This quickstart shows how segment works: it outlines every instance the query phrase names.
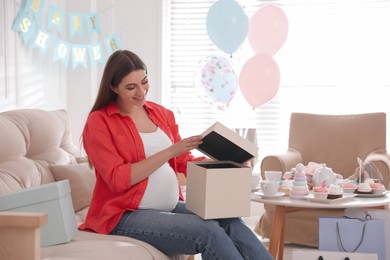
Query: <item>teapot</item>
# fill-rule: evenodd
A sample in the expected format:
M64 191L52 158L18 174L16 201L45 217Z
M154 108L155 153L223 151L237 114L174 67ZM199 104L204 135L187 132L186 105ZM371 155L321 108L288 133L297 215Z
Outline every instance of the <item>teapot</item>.
M322 164L321 166L316 169L313 175L312 181L314 186L320 186L323 181L326 181L326 186L328 186L331 184L335 184L337 177L336 179L336 174L333 172L331 168L327 167L326 168L326 164Z

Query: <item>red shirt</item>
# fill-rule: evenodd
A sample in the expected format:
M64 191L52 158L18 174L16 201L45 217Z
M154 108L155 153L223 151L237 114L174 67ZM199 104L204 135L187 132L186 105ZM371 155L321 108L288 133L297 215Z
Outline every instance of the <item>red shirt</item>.
M143 196L148 182L148 178L136 184L131 186L132 169L131 164L146 159L144 145L136 127L130 117L121 115L115 103L111 103L106 107L91 113L88 118L83 131L83 145L90 161L95 168L96 178L96 182L92 200L85 222L79 226L80 231L88 229L99 233L106 234L110 233L117 224L126 210L137 210ZM173 112L155 103L147 101L145 105L147 111L150 119L175 143L181 139ZM170 159L169 163L176 173L180 172L186 175L186 166L188 161L198 161L203 159L204 157L195 158L189 151L175 158ZM180 199L183 200L183 196L180 190Z

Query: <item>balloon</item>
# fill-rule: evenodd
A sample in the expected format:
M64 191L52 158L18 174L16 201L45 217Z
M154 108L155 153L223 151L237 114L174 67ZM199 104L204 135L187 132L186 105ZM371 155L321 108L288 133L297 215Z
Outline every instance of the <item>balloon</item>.
M255 53L266 53L272 55L279 51L285 42L287 37L288 31L288 21L287 17L283 11L278 7L274 5L266 5L258 10L252 17L250 20L248 36L248 40L252 48Z
M239 77L239 83L240 89L244 97L253 108L258 107L266 103L272 99L276 94L278 92L280 80L280 74L279 69L277 64L270 55L263 53L255 55L246 62L242 68Z
M198 75L196 85L201 86L198 88L200 96L205 102L222 110L226 109L233 98L237 90L238 86L238 78L234 70L232 65L227 58L214 55L206 58L206 59L203 63Z
M206 25L208 34L211 40L218 48L226 53L231 54L237 50L244 41L247 35L248 31L249 24L249 20L247 16L242 8L236 1L232 0L219 0L212 5L208 12L206 20Z

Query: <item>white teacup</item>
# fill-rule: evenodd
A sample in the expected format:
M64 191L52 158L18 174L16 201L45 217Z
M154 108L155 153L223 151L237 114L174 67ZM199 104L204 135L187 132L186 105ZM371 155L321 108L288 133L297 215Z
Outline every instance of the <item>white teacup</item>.
M277 181L281 180L282 176L282 172L280 171L265 171L265 179L268 181Z
M275 181L270 181L264 180L260 182L260 186L262 191L265 196L275 196L279 189L279 183Z

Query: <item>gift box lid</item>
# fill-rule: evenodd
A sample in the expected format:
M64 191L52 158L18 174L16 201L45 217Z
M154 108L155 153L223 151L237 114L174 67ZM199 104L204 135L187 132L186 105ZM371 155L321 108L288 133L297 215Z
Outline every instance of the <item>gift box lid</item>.
M22 189L9 193L0 196L0 211L12 210L12 209L24 207L30 205L47 202L47 201L56 200L60 199L60 198L70 194L70 188L68 180L63 180L61 181L44 184L38 186Z
M202 133L203 139L203 143L196 148L203 153L216 160L223 161L233 161L240 164L245 162L257 156L258 148L255 144L244 138L239 135L219 122L216 122Z

